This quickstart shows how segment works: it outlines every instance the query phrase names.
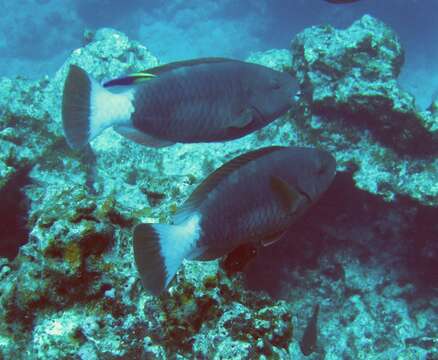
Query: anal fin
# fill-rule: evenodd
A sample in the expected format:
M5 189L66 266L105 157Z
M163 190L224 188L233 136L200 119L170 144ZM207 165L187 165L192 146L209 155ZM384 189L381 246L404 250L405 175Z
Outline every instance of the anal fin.
M144 133L138 130L133 127L123 125L125 126L118 126L114 127L114 130L123 136L139 144L151 147L164 147L173 145L175 143L170 141L158 139L150 135Z
M191 259L199 261L209 261L214 260L223 256L227 253L227 249L222 248L206 247L201 247L203 248L199 248L197 252L192 255Z

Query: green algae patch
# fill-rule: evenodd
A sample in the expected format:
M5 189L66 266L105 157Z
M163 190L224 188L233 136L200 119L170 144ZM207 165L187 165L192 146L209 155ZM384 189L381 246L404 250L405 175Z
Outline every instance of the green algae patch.
M76 269L80 266L82 261L81 250L80 246L76 243L70 243L65 247L64 252L64 260L68 262L69 266L70 266L74 269Z

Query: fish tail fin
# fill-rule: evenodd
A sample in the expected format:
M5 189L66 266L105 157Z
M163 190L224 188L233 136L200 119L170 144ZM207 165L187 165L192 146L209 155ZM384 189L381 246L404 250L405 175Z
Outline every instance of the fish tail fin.
M92 78L82 69L75 65L71 65L64 85L62 105L62 116L64 132L67 142L72 149L82 149L95 137L108 127L118 124L124 124L129 123L130 116L133 110L132 99L129 92L118 94L114 94L100 85L97 81Z
M169 284L174 277L178 269L185 258L189 257L195 248L199 232L197 227L193 227L189 222L181 225L149 224L141 224L136 226L134 230L133 243L135 263L141 278L144 288L155 295L159 295Z
M75 65L71 65L64 86L62 108L62 116L64 132L67 141L71 148L77 149L85 147L89 143L90 123L90 106L91 80L84 70Z

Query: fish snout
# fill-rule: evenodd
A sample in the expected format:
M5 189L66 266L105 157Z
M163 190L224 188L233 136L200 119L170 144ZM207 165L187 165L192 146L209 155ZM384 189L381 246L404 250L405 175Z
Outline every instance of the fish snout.
M283 91L286 93L289 100L290 106L291 106L296 103L299 97L300 93L300 89L298 83L293 76L288 74L288 75L283 85Z
M307 185L306 183L308 194L314 202L328 189L333 180L335 176L336 170L336 161L334 157L328 152L324 150L316 149L317 153L309 174L309 180Z

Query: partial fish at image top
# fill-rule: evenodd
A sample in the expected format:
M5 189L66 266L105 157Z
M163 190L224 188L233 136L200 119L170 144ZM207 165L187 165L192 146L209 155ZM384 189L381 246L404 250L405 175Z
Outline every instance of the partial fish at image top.
M344 4L357 2L360 0L324 0L327 2L334 4Z
M112 127L122 135L138 143L154 147L168 146L177 142L186 143L225 141L241 137L263 127L288 111L293 104L298 87L296 82L290 74L273 70L265 66L234 60L219 58L206 58L167 64L110 81L102 86L77 66L71 65L64 87L62 111L64 132L68 143L74 149L84 148L89 142L107 128Z

